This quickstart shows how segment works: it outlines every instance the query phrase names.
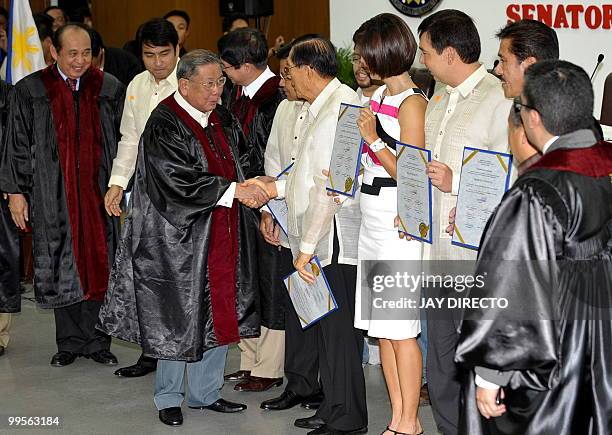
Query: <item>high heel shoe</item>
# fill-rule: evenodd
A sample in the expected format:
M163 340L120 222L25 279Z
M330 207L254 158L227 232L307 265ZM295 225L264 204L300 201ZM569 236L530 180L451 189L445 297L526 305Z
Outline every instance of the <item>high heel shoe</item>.
M386 431L392 432L394 434L398 434L398 432L392 429L388 426L387 426L385 430L382 431L380 435L384 435Z

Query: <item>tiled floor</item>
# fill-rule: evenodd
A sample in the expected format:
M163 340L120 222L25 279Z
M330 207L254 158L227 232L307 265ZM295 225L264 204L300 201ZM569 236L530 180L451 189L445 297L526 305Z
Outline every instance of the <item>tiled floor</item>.
M22 313L14 316L11 331L11 342L4 356L0 357L0 433L28 434L49 433L50 429L35 430L31 428L8 429L7 416L59 416L61 420L61 432L71 434L232 434L306 434L306 431L292 426L295 419L311 415L311 411L296 407L290 410L278 412L261 411L258 406L261 401L276 396L282 392L282 388L276 388L263 393L240 393L233 390L231 384L226 384L221 396L232 401L247 403L248 409L242 413L231 415L183 409L185 422L181 427L171 428L159 422L152 398L154 375L133 379L122 379L113 375L114 368L102 366L88 359L80 358L70 366L62 368L51 367L48 362L55 351L53 311L37 309L30 300L24 299ZM369 428L371 434L379 434L388 422L389 414L388 400L380 366L366 366L364 370L368 392ZM112 349L122 365L131 364L138 358L138 347L114 340ZM423 407L419 413L426 434L436 434L430 407ZM237 370L239 362L239 351L235 347L230 350L225 371Z

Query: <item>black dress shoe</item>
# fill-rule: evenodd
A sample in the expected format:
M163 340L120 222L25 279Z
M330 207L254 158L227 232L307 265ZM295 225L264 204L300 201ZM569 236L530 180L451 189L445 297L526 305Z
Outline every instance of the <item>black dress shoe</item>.
M317 429L325 425L324 420L320 418L315 415L305 418L295 419L294 426L306 429Z
M159 411L159 417L160 421L167 425L174 426L182 425L183 421L182 412L180 407L169 407L171 408L166 408Z
M306 409L315 410L319 408L323 400L324 396L322 391L320 391L307 397L303 400L301 406Z
M1 345L0 346L0 356L2 356L3 355L5 351L5 347Z
M50 364L56 367L61 367L69 365L74 362L78 355L75 353L67 351L58 351L52 358Z
M289 409L301 403L304 399L303 397L298 395L294 392L285 390L280 396L272 399L267 400L261 403L260 408L267 410L284 410Z
M241 382L249 379L251 371L239 370L239 371L229 374L225 375L224 378L225 381L237 381Z
M91 358L94 361L104 365L113 366L118 364L117 357L108 350L100 350L84 356L87 358Z
M156 371L156 361L158 360L152 359L155 363L148 363L150 362L143 363L140 358L136 364L118 369L114 373L116 376L129 378L140 377L144 376L152 372Z
M326 425L324 425L312 431L307 433L307 435L351 435L366 434L368 429L367 426L358 429L352 430L347 431L334 429Z
M189 408L194 409L206 409L222 413L233 413L242 411L247 409L247 405L243 404L235 403L227 401L223 399L219 399L210 405L206 406L189 406Z

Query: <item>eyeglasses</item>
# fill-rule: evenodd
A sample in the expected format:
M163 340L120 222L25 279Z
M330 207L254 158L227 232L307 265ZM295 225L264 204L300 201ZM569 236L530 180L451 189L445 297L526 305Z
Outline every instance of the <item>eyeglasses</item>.
M211 80L206 82L197 82L193 80L189 79L188 80L195 83L200 85L206 89L208 90L212 90L214 88L223 88L223 87L226 82L227 78L225 77L221 77L215 81Z
M231 65L223 66L222 64L222 71L224 71L231 68L238 68L238 65Z
M301 65L294 65L290 67L285 67L283 71L280 74L281 78L285 80L292 80L292 78L289 72L292 68L298 67Z
M537 109L535 107L521 103L520 97L516 97L513 101L513 108L515 113L518 114L520 113L523 107L528 109L533 110L539 113Z

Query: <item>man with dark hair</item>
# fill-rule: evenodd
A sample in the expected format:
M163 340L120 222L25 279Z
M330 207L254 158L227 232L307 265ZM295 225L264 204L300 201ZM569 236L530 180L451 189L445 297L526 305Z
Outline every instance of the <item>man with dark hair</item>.
M275 190L279 197L284 197L288 207L288 233L296 270L305 281L312 282L315 278L306 268L313 255L317 255L338 306L337 310L324 317L310 328L315 336L324 400L314 416L295 420L295 426L313 430L309 434L367 433L367 411L364 380L361 359L363 348L363 335L353 327L357 252L357 235L351 231L338 231L339 228L357 228L360 222L358 198L337 202L325 192L326 178L323 174L329 167L340 107L340 103L360 104L355 92L338 81L336 53L331 41L321 38L314 38L294 43L282 79L291 81L297 97L309 102L308 111L301 124L297 135L295 163L286 181L276 181Z
M488 298L507 298L508 306L502 310L467 310L461 324L456 360L470 371L463 384L465 395L461 434L611 434L612 392L606 386L612 370L612 205L612 144L597 141L592 131L593 91L589 77L582 68L565 61L543 60L526 69L523 93L515 99L514 108L520 117L529 142L544 155L519 178L490 218L482 240L475 274L487 276L486 285L480 292ZM492 386L485 388L475 385L473 369L479 366L488 368L487 379Z
M235 30L227 35L220 55L225 73L231 80L234 86L227 107L238 119L251 146L258 147L258 151L263 157L277 108L284 96L279 86L280 79L267 66L268 50L266 39L262 32L249 28ZM261 239L258 251L260 274L260 284L262 324L260 337L243 339L239 345L241 352L240 370L226 376L226 380L235 380L240 381L234 388L239 391L263 391L283 383L284 322L285 288L281 271L286 269L281 252ZM264 167L263 160L259 162L257 169L263 175Z
M258 207L269 200L258 179L247 185L241 182L252 172L253 157L260 159L248 144L236 119L217 103L225 81L218 56L206 50L193 50L181 58L177 67L178 91L165 99L152 111L140 141L139 160L119 255L113 270L108 298L100 316L102 329L119 338L141 344L145 355L159 358L154 399L161 421L168 425L180 425L183 421L181 407L187 387L188 407L226 413L241 412L247 406L222 400L219 391L223 384L223 372L228 346L243 337L259 335L259 316L255 308L258 286L255 253L257 222L254 212L237 201L247 201Z
M43 51L43 54L46 65L50 65L53 63L53 59L51 55L51 47L53 44L52 40L53 38L53 19L49 15L45 14L34 14L33 16L36 27Z
M142 71L140 63L131 53L119 48L109 47L105 47L104 43L100 34L94 29L90 29L90 33L92 38L92 65L114 76L126 86L131 82L134 77Z
M121 124L121 140L118 145L117 154L113 162L111 174L108 184L109 188L104 199L105 207L109 215L120 216L123 192L127 189L135 169L138 151L138 144L150 114L160 102L174 93L177 88L176 68L178 61L178 35L174 27L169 21L159 18L147 22L140 28L142 57L146 70L135 77L128 85ZM115 374L122 377L140 377L156 370L157 359L141 355L136 364L118 369Z
M0 157L0 191L8 193L12 218L21 229L25 229L31 218L34 244L34 285L36 302L42 308L54 308L58 351L51 360L51 365L59 367L68 365L81 355L108 366L118 364L110 350L110 337L96 330L95 325L106 291L119 233L119 219L105 216L101 207L104 188L119 139L119 126L125 89L114 77L91 67L91 41L87 27L81 24L68 24L55 31L51 52L56 64L28 76L18 82L11 97L7 127L7 143Z
M486 70L478 61L480 54L480 38L472 19L462 12L455 10L444 10L433 14L423 20L418 29L420 38L421 60L437 80L447 85L434 94L427 107L425 127L425 145L432 153L432 161L428 165L427 172L434 187L433 198L433 215L434 239L432 245L424 244L422 257L426 260L475 260L476 252L450 244L452 238L444 232L450 211L456 205L464 146L497 151L507 151L507 117L511 104L504 96L500 81ZM459 321L458 314L453 310L446 319L433 318L427 313L428 328L427 375L429 395L435 420L439 431L446 435L458 434L460 389L457 369L453 360L453 354L457 341L456 327ZM423 291L429 293L424 297L445 296L444 290L429 285ZM453 294L455 290L449 289L447 293Z
M179 55L182 56L188 51L185 48L185 43L189 35L190 27L190 18L186 11L180 10L173 10L165 14L163 18L167 20L172 23L176 30L178 34L179 40L179 48L180 50Z
M498 51L499 61L495 69L496 74L500 77L506 98L514 98L520 95L523 89L525 70L537 61L559 58L559 46L556 31L540 21L526 19L510 23L498 31L496 35L500 42L499 53ZM519 172L524 172L528 166L538 160L540 156L536 149L523 142L523 147L519 152L522 158L517 164Z
M49 6L42 12L45 14L50 16L53 20L53 31L55 32L59 28L64 25L68 22L68 16L64 10L57 6Z
M229 16L224 17L222 24L222 30L224 35L225 35L239 29L244 28L249 28L249 23L248 18L244 15L238 14L234 14Z
M21 307L19 253L19 237L17 225L12 219L7 200L8 196L0 190L0 357L4 354L10 338L9 331L11 320L11 313L19 312ZM5 144L4 136L6 125L9 95L13 87L0 80L0 154Z

